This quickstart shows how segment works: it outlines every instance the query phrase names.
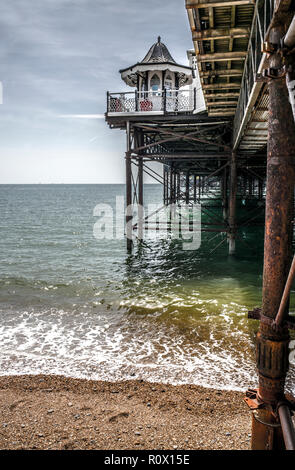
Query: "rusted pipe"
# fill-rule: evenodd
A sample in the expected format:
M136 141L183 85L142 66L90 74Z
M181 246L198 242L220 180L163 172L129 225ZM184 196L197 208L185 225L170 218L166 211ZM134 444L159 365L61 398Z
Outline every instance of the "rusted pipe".
M289 407L285 404L279 404L278 408L278 412L279 416L285 444L286 450L295 450L295 433L290 411Z
M268 135L267 181L264 262L263 291L263 315L274 319L278 311L291 263L293 230L292 222L293 218L293 202L295 175L294 167L295 143L295 128L284 77L277 79L272 79L269 83L269 120ZM281 58L279 54L273 54L270 59L270 67L276 68L281 66Z
M290 292L295 276L295 257L294 255L293 259L286 283L282 297L280 305L278 312L274 321L275 326L279 326L282 324L286 307L288 302Z
M266 422L270 421L274 410L279 402L284 400L284 386L289 364L289 334L287 326L274 331L272 324L278 312L283 294L291 263L293 230L292 222L293 218L293 208L295 173L294 163L295 147L295 130L291 107L284 76L274 79L270 79L268 84L269 94L269 119L268 132L265 228L262 312L256 346L256 360L259 378L259 387L257 395L259 403L263 402ZM273 438L269 439L270 431L268 427L260 423L254 423L252 434L252 449L277 449L284 445L283 437L277 429L273 434ZM284 33L283 25L271 29L270 43L279 45ZM282 66L282 58L278 51L270 55L269 64L271 68L279 70Z

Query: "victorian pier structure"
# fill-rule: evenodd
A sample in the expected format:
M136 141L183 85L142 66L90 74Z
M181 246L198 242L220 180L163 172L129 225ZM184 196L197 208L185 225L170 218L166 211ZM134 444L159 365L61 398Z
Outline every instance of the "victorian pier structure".
M291 417L295 404L295 399L285 393L285 380L289 364L288 359L289 329L294 328L294 322L289 313L289 296L295 272L295 264L292 260L294 190L295 174L295 32L294 3L290 0L185 0L194 48L188 52L189 65L177 64L159 36L142 61L120 71L122 79L135 91L119 93L108 92L106 120L111 128L125 129L127 137L126 159L127 249L132 250L132 233L137 231L137 238L142 239L147 217L143 219L143 224L133 221L133 205L142 206L144 202L143 175L147 173L163 186L163 205L175 204L193 206L201 203L201 213L207 216L200 230L225 234L222 242L227 242L229 255L235 254L241 230L244 226L263 222L265 230L262 307L249 312L249 317L260 321L257 339L256 356L259 381L258 389L247 391L245 399L252 411L252 449L295 448L295 435ZM213 197L222 210L218 221L205 202ZM241 220L237 208L241 202L247 207L250 200L252 205L247 217ZM148 164L155 161L163 164L163 173L158 172Z
M126 216L127 228L127 249L132 250L132 232L136 232L136 237L140 239L145 227L136 222L132 223L133 205L143 206L143 173L148 174L163 185L163 204L190 205L198 204L202 201L201 210L206 216L206 221L201 230L224 234L223 242L227 241L230 255L235 253L235 239L239 236L236 218L236 201L237 193L245 200L256 200L261 202L249 216L249 220L243 220L243 226L252 222L257 223L257 218L263 211L263 204L265 181L265 153L257 151L254 159L246 153L241 154L238 162L236 152L231 147L232 123L233 109L221 109L225 99L237 98L237 91L232 91L225 94L226 98L219 99L223 92L215 93L217 101L210 104L210 112L207 111L194 51L188 51L189 65L181 65L176 63L160 37L151 47L142 61L120 71L123 81L136 90L123 93L108 93L106 119L111 128L125 129L127 137L126 160L126 203L129 211ZM217 204L221 204L223 208L223 216L218 218L206 207L206 198L211 199L214 195ZM163 164L163 170L160 174L147 164L154 161Z

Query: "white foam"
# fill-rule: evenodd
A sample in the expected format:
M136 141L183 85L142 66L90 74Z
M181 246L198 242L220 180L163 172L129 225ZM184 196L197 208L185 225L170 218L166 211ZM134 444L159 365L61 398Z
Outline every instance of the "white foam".
M108 313L103 315L52 310L43 312L21 312L8 315L2 312L0 334L1 339L0 358L0 374L58 374L89 379L114 381L128 379L133 377L155 382L178 384L196 384L215 388L241 390L256 384L255 368L253 357L247 358L243 351L232 351L232 344L225 347L223 339L218 338L219 334L210 324L211 331L207 339L202 338L199 330L184 330L171 322L157 321L157 316L143 318L140 316Z

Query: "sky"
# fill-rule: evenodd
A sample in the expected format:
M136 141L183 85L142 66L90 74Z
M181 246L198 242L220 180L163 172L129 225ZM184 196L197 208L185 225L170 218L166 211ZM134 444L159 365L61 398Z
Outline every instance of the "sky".
M188 65L186 51L193 48L184 0L33 0L2 0L0 7L0 80L3 91L3 101L0 105L0 184L71 183L124 183L124 169L125 135L123 131L109 129L104 119L106 108L106 91L128 91L117 70L133 64L142 59L160 34L176 62Z

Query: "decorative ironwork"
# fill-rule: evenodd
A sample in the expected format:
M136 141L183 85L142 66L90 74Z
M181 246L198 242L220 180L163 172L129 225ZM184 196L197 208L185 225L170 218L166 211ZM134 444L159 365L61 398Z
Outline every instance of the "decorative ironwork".
M157 112L169 113L188 112L193 112L195 109L195 89L183 90L165 90L145 92L140 92L108 93L107 109L107 113L134 113Z

